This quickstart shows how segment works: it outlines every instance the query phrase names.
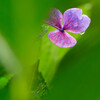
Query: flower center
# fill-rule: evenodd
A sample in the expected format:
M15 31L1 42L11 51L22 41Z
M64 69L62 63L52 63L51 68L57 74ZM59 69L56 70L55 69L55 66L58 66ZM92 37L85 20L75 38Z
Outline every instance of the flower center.
M60 31L63 32L64 32L64 28L61 28Z

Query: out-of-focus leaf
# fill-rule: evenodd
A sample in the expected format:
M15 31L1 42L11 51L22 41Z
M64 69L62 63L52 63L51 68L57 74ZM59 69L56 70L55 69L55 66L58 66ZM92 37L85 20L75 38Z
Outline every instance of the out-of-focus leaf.
M10 74L0 77L0 89L4 88L8 83L12 76L13 75Z
M7 84L8 83L8 79L5 77L0 77L0 89L4 88Z

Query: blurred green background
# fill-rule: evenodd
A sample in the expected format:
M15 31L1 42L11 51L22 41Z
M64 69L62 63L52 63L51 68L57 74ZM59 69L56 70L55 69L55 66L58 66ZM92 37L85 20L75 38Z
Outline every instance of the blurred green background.
M42 0L0 0L0 100L100 100L100 37L100 1L98 0ZM52 8L58 8L62 13L66 10L70 8L82 8L84 14L88 15L91 19L91 23L89 27L86 31L84 35L69 33L77 39L77 43L75 47L69 48L60 48L54 45L47 37L47 33L56 29L44 24L43 21L48 12Z

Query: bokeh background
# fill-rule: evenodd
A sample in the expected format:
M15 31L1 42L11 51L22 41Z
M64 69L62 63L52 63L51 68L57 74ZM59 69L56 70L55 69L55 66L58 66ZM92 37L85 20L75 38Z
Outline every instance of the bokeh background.
M100 100L100 1L98 0L0 0L0 100ZM51 8L58 8L63 14L66 9L72 8L81 8L84 14L88 15L91 19L91 23L89 27L86 31L84 35L69 33L76 38L78 43L74 47L70 48L60 48L54 45L47 37L47 33L51 31L56 30L55 29L47 25L43 22L46 16Z

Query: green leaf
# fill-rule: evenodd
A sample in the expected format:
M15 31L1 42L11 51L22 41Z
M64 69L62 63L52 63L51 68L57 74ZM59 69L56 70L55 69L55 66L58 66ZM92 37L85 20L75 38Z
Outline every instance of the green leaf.
M12 75L11 74L7 74L7 75L0 77L0 89L2 89L7 85L9 81L12 77Z

